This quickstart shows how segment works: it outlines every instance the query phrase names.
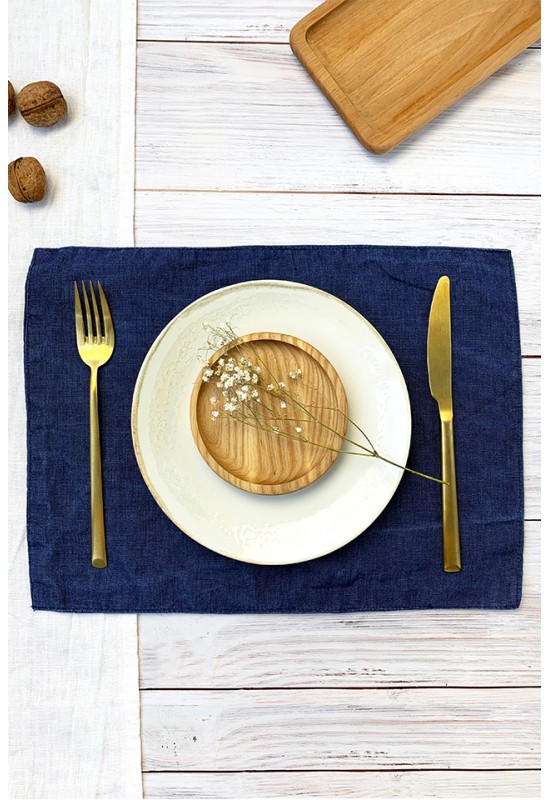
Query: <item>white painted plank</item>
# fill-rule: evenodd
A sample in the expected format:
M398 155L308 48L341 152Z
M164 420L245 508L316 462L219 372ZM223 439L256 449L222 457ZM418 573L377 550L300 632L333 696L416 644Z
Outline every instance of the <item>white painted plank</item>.
M406 769L470 769L539 768L538 741L539 693L537 689L512 689L450 689L359 690L355 689L312 690L162 691L141 693L143 770L233 770Z
M540 50L527 50L394 151L382 157L369 154L354 137L299 64L289 48L276 45L238 45L150 42L138 46L136 169L137 188L233 190L416 192L533 194L539 192L539 76Z
M72 800L95 797L134 800L141 796L140 735L136 615L113 614L74 614L31 610L26 533L27 473L27 427L23 360L25 281L34 248L74 245L132 246L134 186L135 0L115 4L108 0L17 0L9 5L9 59L9 76L16 90L34 80L49 79L60 86L68 102L68 117L48 130L29 126L18 112L9 117L7 161L23 156L36 156L47 173L48 193L42 203L20 204L6 194L3 220L9 217L9 257L3 267L3 293L9 308L8 349L10 492L8 532L9 594L9 736L10 785L4 789L11 800ZM86 377L82 374L81 395L82 421L88 415ZM76 348L70 347L71 368L80 369ZM68 292L55 274L51 275L59 291ZM68 296L66 324L72 323ZM49 513L64 514L62 505ZM89 484L88 470L80 477ZM82 571L93 571L87 562Z
M185 13L182 8L181 0L140 0L138 23L138 39L183 40L205 40L276 42L288 42L290 28L316 6L320 4L319 0L278 0L271 2L264 0L196 0L185 3Z
M524 488L525 518L530 519L539 519L541 515L541 373L541 363L539 359L523 359L523 387L524 419L523 423L524 435Z
M156 192L136 192L136 244L142 246L179 246L265 244L352 244L468 246L511 249L515 264L522 337L522 349L525 354L540 354L540 206L538 198L356 195L311 194Z
M140 684L142 688L181 688L382 687L493 686L540 685L540 523L527 523L525 534L524 590L520 608L513 611L447 610L308 615L144 615L139 616Z
M188 798L194 800L274 800L278 798L331 798L423 798L427 797L448 798L529 798L540 797L540 772L531 770L481 771L412 771L362 772L351 773L332 771L293 773L289 772L223 773L144 773L144 797L148 800L176 800Z
M278 0L271 2L263 0L187 0L183 6L180 0L139 0L138 35L139 39L167 40L281 42L287 43L291 27L311 10L320 4L320 0Z

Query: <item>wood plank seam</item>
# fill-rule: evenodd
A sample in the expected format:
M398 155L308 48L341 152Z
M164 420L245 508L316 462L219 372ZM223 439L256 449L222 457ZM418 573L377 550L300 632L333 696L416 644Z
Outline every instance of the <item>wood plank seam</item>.
M235 189L231 188L217 189L212 189L141 187L135 187L134 192L159 193L215 194L219 195L230 194L265 195L286 195L290 194L332 196L336 195L349 196L415 197L436 197L491 198L540 199L542 194L514 193L450 192L390 192L363 190L340 190L336 191L322 190L309 190L299 189L295 190L269 189Z
M139 43L160 43L183 44L209 44L240 45L253 45L251 46L274 45L288 47L289 41L273 40L234 39L215 38L205 39L181 38L144 38L140 37L135 40ZM526 50L541 50L540 43L527 46Z
M482 773L519 772L541 772L540 768L530 767L468 768L454 768L450 770L444 768L414 767L402 767L398 769L387 768L373 769L296 769L276 769L270 768L265 770L249 769L221 770L200 770L188 769L174 770L164 769L160 770L148 769L142 769L142 774L175 774L200 775L221 774L225 775L242 774L264 774L268 773L277 774L305 774L318 773L329 774L333 773L338 774L388 773L401 772L439 772L448 774L449 772Z

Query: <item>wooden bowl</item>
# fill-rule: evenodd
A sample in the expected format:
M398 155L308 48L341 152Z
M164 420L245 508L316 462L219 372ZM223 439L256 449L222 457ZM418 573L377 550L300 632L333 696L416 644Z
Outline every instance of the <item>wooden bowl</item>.
M296 337L275 333L252 333L219 349L209 361L212 366L222 357L235 357L237 361L245 353L256 363L266 365L274 382L282 381L297 400L315 414L319 422L314 422L291 401L284 410L279 399L262 390L262 403L268 404L283 419L278 428L293 434L297 426L301 428L295 439L246 424L222 412L214 421L211 412L221 404L211 404L211 398L220 394L215 383L203 382L204 369L199 375L191 396L191 428L198 449L211 469L230 484L249 492L265 495L281 495L304 488L324 474L334 461L340 451L347 428L347 401L343 385L334 367L316 348ZM301 381L295 382L289 379L288 371L302 369Z

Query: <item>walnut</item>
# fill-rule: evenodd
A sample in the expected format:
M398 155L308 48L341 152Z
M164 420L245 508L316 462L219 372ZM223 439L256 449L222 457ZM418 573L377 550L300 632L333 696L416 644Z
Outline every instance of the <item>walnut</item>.
M14 88L11 82L8 79L8 115L11 115L15 109L16 105Z
M67 104L58 86L48 81L40 81L26 85L18 94L16 101L19 110L26 121L33 126L42 127L52 126L62 119L67 114Z
M43 168L39 161L33 157L20 157L8 165L8 187L10 192L15 199L20 202L27 203L37 202L43 199L46 193L47 183L46 176Z

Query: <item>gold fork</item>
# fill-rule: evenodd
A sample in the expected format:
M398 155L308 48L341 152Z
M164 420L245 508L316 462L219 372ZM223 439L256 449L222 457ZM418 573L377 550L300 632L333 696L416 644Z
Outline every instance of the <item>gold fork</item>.
M92 566L100 568L107 567L103 503L102 475L98 405L98 369L110 359L114 348L115 338L113 324L108 304L100 282L98 286L103 320L101 320L92 281L89 282L93 311L93 321L85 284L82 280L82 290L87 321L84 321L78 287L75 280L74 284L75 316L77 346L80 357L91 370L90 379L90 480L91 502L92 554Z

